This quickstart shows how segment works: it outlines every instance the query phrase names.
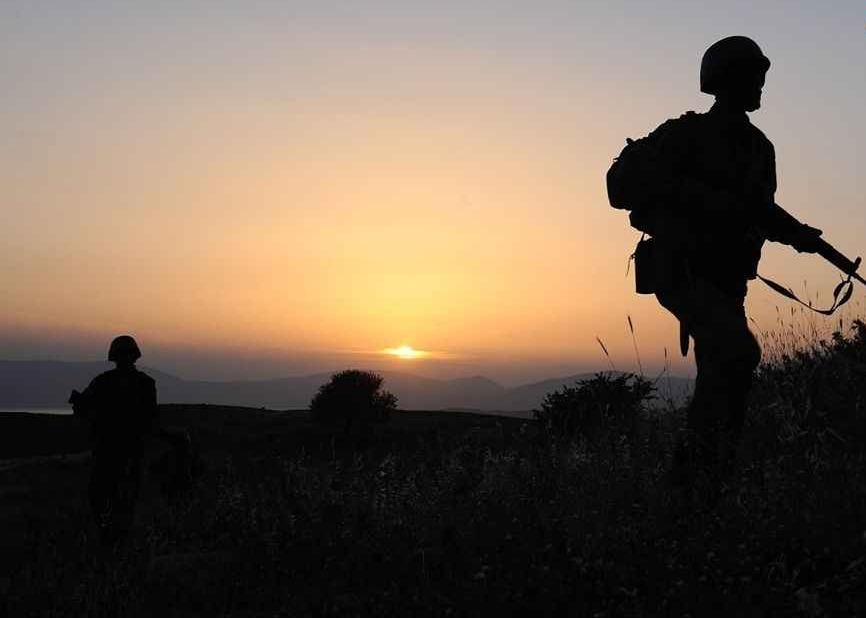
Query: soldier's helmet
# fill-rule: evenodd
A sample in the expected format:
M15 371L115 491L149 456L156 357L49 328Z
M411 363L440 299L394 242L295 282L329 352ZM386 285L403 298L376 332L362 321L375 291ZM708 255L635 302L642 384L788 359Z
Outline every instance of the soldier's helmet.
M134 361L141 357L141 352L134 338L128 335L117 336L111 343L108 354L108 360L115 362L123 358L130 358Z
M763 53L755 41L745 36L730 36L716 42L707 49L702 58L700 73L700 90L705 93L714 95L718 93L718 86L736 71L756 68L765 72L770 68L770 61Z

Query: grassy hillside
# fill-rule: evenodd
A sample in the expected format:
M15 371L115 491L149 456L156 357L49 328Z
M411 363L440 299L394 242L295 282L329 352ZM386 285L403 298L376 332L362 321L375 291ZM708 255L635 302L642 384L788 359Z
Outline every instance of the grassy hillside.
M94 542L82 496L87 462L42 463L0 471L7 531L18 525L19 536L4 535L4 565L1 594L11 615L241 615L245 616L448 615L864 615L866 607L866 328L861 323L854 331L801 352L780 355L761 369L735 477L716 506L673 500L665 476L674 436L683 421L681 412L648 412L631 434L604 433L592 442L564 443L549 439L533 421L450 413L402 413L364 438L333 437L300 414L209 407L170 407L164 412L170 423L192 428L208 466L195 491L169 504L149 485L133 536L116 554L103 553Z

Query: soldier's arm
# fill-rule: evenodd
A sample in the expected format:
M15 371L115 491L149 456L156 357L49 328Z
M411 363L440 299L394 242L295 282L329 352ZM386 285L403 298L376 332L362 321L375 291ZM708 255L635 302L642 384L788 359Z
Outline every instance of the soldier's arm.
M73 397L69 398L73 405L73 411L74 415L89 421L94 420L96 404L100 387L100 376L96 376L82 392L73 391Z
M791 246L800 252L815 253L818 249L818 245L822 231L801 222L777 204L773 203L768 208L761 226L767 239L773 242L777 242Z
M802 252L815 252L817 248L817 242L822 232L800 221L773 201L777 183L774 147L767 141L769 156L766 174L768 186L763 188L762 195L757 196L758 224L767 240L787 244Z

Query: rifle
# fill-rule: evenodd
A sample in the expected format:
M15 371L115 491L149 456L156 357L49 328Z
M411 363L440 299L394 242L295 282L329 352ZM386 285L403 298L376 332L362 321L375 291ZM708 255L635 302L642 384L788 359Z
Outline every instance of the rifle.
M846 275L866 285L866 280L856 272L857 271L863 258L859 257L852 261L837 250L825 240L819 239L816 253L835 266Z
M87 397L82 393L77 390L72 390L72 391L67 402L73 405L73 415L86 420L92 420L92 412L89 408L89 402Z
M851 298L853 291L853 278L866 286L866 281L857 272L862 260L861 256L852 261L822 238L817 238L815 252L843 272L847 276L835 288L833 292L833 304L827 309L815 309L810 302L804 302L791 290L774 281L758 275L759 279L778 293L818 313L826 315L831 315ZM783 225L801 226L803 224L777 204L773 204L773 210Z

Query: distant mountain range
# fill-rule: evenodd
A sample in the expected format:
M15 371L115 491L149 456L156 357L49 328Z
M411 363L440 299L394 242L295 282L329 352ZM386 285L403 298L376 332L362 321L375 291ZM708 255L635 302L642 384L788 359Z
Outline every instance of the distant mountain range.
M526 412L538 407L547 393L590 377L590 373L560 377L509 388L481 376L453 379L434 379L396 372L379 372L385 379L384 388L397 395L399 408L413 410L457 410L514 413ZM156 380L160 403L199 403L282 409L306 408L319 387L330 379L331 373L266 380L236 381L212 381L186 380L154 369L143 367ZM0 408L60 408L65 406L71 389L83 390L93 377L114 365L105 362L15 361L0 361ZM657 384L660 396L680 404L690 395L693 388L693 379L664 377Z

